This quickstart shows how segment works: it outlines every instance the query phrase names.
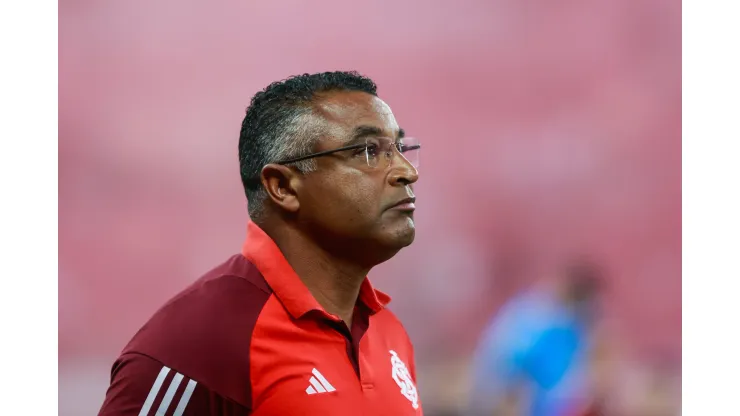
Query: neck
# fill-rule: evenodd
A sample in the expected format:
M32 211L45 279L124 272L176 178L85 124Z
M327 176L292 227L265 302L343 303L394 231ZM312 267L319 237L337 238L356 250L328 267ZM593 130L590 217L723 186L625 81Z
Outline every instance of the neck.
M359 265L349 260L337 256L327 251L317 244L308 236L298 230L285 224L273 227L268 226L266 230L283 254L290 265L317 301L328 313L338 316L350 327L354 310L359 294L360 288L370 269Z

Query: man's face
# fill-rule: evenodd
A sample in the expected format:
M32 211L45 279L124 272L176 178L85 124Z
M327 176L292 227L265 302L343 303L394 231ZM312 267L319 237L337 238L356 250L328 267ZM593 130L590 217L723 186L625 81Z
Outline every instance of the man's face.
M305 175L298 197L300 202L299 218L310 226L313 232L330 244L344 244L343 249L367 250L368 261L387 260L403 247L412 243L415 235L413 209L396 207L399 202L414 197L412 185L418 178L418 171L396 150L389 162L383 155L379 155L379 164L375 167L368 166L364 151L360 149L340 152L327 156L316 158L318 169ZM314 150L318 152L356 144L364 144L367 139L388 138L398 141L401 131L389 106L379 98L363 92L343 92L327 93L317 100L315 111L324 125L324 134Z

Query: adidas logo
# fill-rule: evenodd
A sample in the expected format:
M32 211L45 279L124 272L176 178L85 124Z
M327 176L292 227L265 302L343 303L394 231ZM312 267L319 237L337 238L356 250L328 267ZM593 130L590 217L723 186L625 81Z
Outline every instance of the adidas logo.
M306 392L309 395L321 393L327 393L332 392L336 390L316 368L313 368L312 373L313 375L310 379L310 385L307 387Z

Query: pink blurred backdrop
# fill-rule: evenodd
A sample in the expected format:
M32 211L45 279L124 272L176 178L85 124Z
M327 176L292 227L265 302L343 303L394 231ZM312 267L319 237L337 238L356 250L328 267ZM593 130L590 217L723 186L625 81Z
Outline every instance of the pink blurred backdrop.
M113 359L133 333L171 295L240 248L246 221L246 204L239 179L236 150L241 119L252 95L272 81L297 73L352 68L372 77L403 127L423 140L416 243L370 275L377 286L393 296L392 309L402 318L416 346L422 396L429 414L464 401L466 363L482 326L504 299L566 250L585 249L599 255L610 277L607 313L619 325L621 341L638 361L666 355L678 360L681 352L681 2L664 0L468 1L244 1L200 2L189 0L105 2L62 0L59 5L59 259L59 373L61 415L93 414L102 401ZM517 274L509 264L516 257L533 267ZM438 387L443 373L447 388Z

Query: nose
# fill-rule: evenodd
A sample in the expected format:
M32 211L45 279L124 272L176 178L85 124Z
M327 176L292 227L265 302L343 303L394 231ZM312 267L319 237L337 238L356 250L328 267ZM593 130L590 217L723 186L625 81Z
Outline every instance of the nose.
M413 184L419 180L419 174L417 168L412 165L401 153L396 153L391 161L391 168L388 177L389 184L392 186L407 186Z

